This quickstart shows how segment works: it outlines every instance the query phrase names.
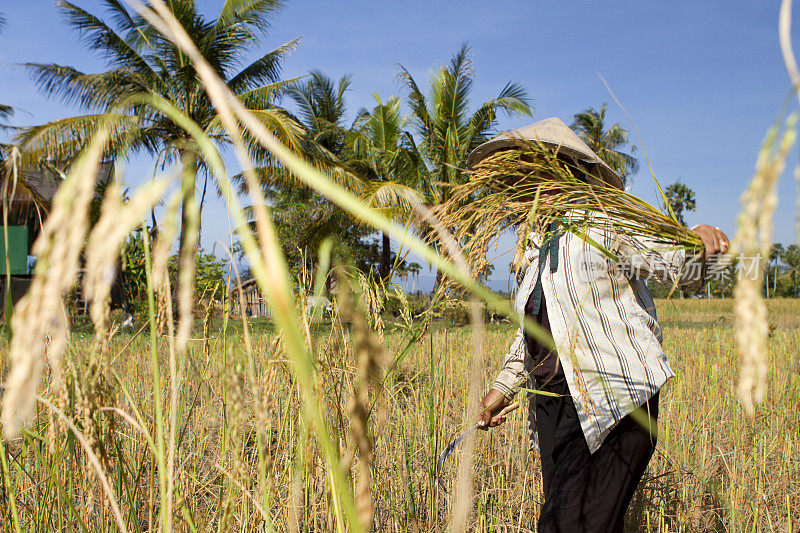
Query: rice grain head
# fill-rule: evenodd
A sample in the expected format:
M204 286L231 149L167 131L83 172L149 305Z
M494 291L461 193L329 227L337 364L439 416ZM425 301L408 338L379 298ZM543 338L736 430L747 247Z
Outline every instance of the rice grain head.
M107 332L111 287L116 277L121 248L127 236L139 225L148 212L159 200L166 188L166 181L158 180L146 185L128 202L124 202L119 185L115 183L108 188L101 209L101 216L89 235L86 252L86 273L84 279L84 289L87 300L90 304L90 311L95 330L94 346L95 352L104 355L106 351L108 341Z
M511 227L518 232L518 244L513 263L516 269L524 265L524 242L528 232L537 231L550 221L558 221L565 230L581 235L589 230L632 238L638 238L679 248L695 249L701 245L699 237L661 210L626 192L602 183L601 179L585 180L573 175L573 169L585 170L557 158L552 150L543 145L532 142L519 149L501 151L486 157L472 169L469 181L451 186L449 201L435 208L434 213L444 227L452 228L455 241L462 245L473 279L479 279L490 265L487 256L488 249ZM443 293L461 286L446 278L441 288ZM432 234L431 240L439 242L441 250L450 255L437 234Z
M33 255L39 256L33 281L27 293L17 304L12 321L12 328L15 333L8 348L11 365L2 406L3 436L7 439L16 437L22 423L28 420L32 414L45 352L45 339L49 332L57 333L47 351L48 362L57 373L60 368L60 359L66 344L66 328L63 324L62 299L73 283L78 271L80 257L89 223L88 208L95 189L95 179L107 136L107 130L101 129L94 137L90 145L80 156L60 186L54 198L51 211L33 247Z
M737 220L737 232L731 247L731 253L740 256L742 261L755 262L739 279L734 290L734 314L740 357L740 378L738 386L739 397L746 412L753 416L755 404L763 401L769 364L767 344L769 332L766 308L761 292L763 280L762 258L768 258L771 241L772 219L777 202L777 182L784 168L788 152L795 143L798 115L794 113L787 118L783 134L779 136L779 129L777 125L770 129L759 153L754 176L741 198L742 208Z

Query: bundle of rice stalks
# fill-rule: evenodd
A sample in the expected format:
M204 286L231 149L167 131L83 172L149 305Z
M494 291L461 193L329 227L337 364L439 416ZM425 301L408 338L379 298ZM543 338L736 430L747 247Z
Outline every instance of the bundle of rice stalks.
M613 260L619 260L609 242L631 239L660 248L683 248L695 254L703 249L700 238L675 219L665 198L664 204L670 212L666 213L629 193L607 184L592 174L579 161L559 155L542 143L530 142L518 149L498 151L482 160L472 171L468 182L451 187L449 200L436 209L436 214L460 243L476 278L486 274L490 262L487 258L488 249L507 230L515 228L521 239L527 239L531 232L542 233L549 222L557 221L562 228L583 238ZM613 237L609 239L597 239L597 235Z

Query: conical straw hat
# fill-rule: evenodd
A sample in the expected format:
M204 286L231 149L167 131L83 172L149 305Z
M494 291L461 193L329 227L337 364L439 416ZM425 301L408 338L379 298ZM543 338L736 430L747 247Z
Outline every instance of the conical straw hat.
M580 139L563 121L556 117L551 117L513 131L502 134L480 145L471 152L467 159L467 168L471 169L482 160L498 150L506 148L524 147L532 141L537 141L555 148L557 155L563 155L573 157L582 163L590 166L590 172L614 187L623 189L623 181L621 177Z

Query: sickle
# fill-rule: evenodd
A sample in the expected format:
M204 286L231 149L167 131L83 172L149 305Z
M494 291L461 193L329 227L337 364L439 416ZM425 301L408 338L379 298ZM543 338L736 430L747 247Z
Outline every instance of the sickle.
M441 475L442 466L458 445L473 431L479 427L477 423L459 435L448 444L441 453L437 461L435 472L440 488L446 493L448 492L442 476ZM519 402L514 402L506 407L499 413L494 416L503 416L513 411L519 407Z

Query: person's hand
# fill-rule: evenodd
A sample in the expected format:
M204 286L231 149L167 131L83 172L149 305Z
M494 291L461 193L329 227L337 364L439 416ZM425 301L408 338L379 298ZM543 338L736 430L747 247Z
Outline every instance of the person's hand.
M699 225L691 230L699 236L703 243L704 247L704 259L707 260L717 254L724 254L728 252L730 245L730 241L726 235L717 227L713 227L706 225Z
M491 388L479 405L482 411L477 420L479 429L486 431L491 427L497 426L506 421L506 415L500 413L512 402L499 391Z

